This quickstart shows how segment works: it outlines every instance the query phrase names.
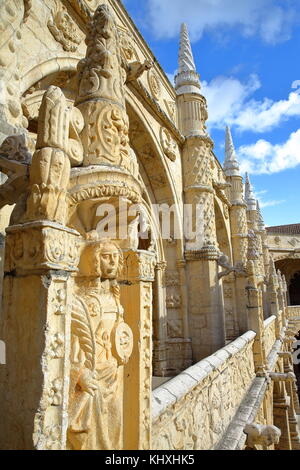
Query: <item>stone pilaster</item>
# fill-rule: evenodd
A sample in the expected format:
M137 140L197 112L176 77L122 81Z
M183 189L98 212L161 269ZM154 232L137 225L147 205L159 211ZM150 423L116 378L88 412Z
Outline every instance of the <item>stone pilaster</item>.
M154 281L156 260L153 253L143 251L131 252L124 253L124 261L123 284L121 290L121 298L125 313L125 320L132 329L134 341L134 345L131 359L125 367L124 376L124 449L129 450L139 449L144 450L151 449L151 408L152 354L152 285Z
M165 376L167 368L167 328L166 307L165 288L164 284L166 263L164 262L156 263L155 272L155 277L153 297L153 338L154 342L153 353L153 376Z

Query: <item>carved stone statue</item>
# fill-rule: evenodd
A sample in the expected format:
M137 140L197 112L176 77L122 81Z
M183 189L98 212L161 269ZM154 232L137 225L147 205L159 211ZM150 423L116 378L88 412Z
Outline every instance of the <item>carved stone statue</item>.
M78 282L78 292L73 303L71 327L71 369L68 444L70 449L80 450L87 449L99 450L122 449L123 443L123 428L122 424L123 416L123 370L122 365L128 361L132 351L133 341L132 332L128 325L123 321L123 309L120 303L119 287L117 280L122 268L123 259L122 252L116 244L107 239L98 241L95 235L95 239L90 241L82 253L81 274L87 276Z

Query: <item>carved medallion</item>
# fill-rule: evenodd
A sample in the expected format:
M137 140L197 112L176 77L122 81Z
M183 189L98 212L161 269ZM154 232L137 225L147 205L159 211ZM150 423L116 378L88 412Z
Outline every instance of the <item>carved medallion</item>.
M168 113L170 117L173 122L176 122L176 105L174 101L170 101L164 100Z
M47 25L49 29L56 41L60 43L65 51L75 52L82 39L78 29L75 23L67 12L66 8L59 2L57 2L52 12L51 18L48 21Z
M161 92L161 84L158 77L154 71L150 70L148 73L148 81L150 89L151 92L154 98L158 100L160 96Z
M128 62L131 62L139 59L136 51L132 43L132 37L129 32L118 28L119 37L121 53L123 58Z
M113 332L113 336L112 347L113 355L119 359L121 363L127 363L131 355L133 347L133 334L131 328L124 321L118 324Z

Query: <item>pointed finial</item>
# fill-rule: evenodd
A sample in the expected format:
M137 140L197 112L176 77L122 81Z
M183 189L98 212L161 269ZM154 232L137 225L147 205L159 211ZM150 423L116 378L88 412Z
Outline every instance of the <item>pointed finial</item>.
M258 229L263 231L264 229L265 231L265 226L263 218L260 207L259 202L257 199L257 204L256 206L258 218Z
M178 72L175 78L175 89L178 95L185 93L199 93L200 87L200 79L199 75L196 71L196 68L191 47L190 41L186 24L184 22L181 27L180 40L179 58L178 65Z
M189 36L186 24L184 22L181 27L180 40L179 63L179 67L178 72L180 73L181 72L196 71L196 68L191 47Z
M233 142L231 132L229 126L227 126L226 129L226 139L225 150L224 171L226 176L232 176L239 175L239 165L237 159Z
M249 178L248 173L246 173L245 190L245 200L247 204L247 209L248 211L252 211L256 210L256 200L254 196L253 189Z

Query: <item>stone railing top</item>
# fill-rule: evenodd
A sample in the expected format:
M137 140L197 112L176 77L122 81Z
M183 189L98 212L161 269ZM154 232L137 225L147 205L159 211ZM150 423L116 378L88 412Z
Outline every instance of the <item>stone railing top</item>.
M220 368L232 357L244 349L246 345L252 341L256 335L255 331L250 330L218 351L190 367L175 377L171 379L154 390L152 394L152 416L153 420L157 419L168 407L173 405L186 395L215 370Z
M266 328L276 320L276 316L275 315L271 315L270 317L265 320L264 321L264 328Z

